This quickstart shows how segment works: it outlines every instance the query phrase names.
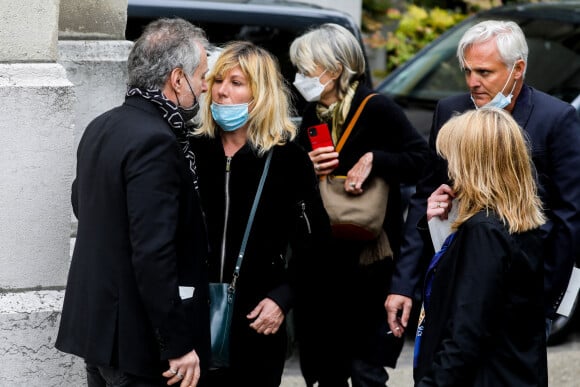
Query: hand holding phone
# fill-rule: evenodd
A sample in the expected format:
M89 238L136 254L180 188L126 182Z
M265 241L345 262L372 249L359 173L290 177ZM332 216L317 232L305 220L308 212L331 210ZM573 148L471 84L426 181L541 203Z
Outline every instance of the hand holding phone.
M307 133L313 150L322 147L334 146L328 125L328 124L324 123L307 128Z

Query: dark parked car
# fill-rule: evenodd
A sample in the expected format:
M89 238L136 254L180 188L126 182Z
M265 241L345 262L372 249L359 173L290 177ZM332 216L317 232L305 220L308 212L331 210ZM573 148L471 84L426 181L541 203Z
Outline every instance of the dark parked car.
M380 82L376 88L380 92L389 96L402 106L410 120L421 133L428 137L433 113L437 102L441 98L465 92L467 89L464 77L456 57L456 48L461 37L468 28L481 21L506 19L516 21L525 33L529 47L528 65L525 79L528 84L572 104L580 114L580 2L559 2L555 3L539 3L505 6L478 13L453 27ZM555 320L548 344L555 344L563 341L580 320L580 308L576 308L570 318L561 317Z
M310 28L325 23L336 23L350 30L362 44L361 32L351 16L343 12L305 3L281 0L235 0L213 1L178 0L128 0L126 39L135 40L141 34L143 27L151 21L161 17L181 17L204 29L211 43L218 46L232 40L249 40L273 53L278 59L283 74L289 85L294 81L295 71L289 59L289 46L294 39ZM305 103L301 95L291 85L296 109L299 115ZM370 84L370 69L367 75Z

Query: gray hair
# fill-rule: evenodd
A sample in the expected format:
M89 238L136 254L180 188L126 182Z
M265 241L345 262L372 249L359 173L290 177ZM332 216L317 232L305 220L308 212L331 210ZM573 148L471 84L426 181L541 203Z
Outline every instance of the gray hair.
M339 73L341 64L343 69L339 79L339 99L344 96L351 82L363 77L365 73L365 60L362 48L353 34L342 26L332 23L326 23L307 32L293 41L290 47L290 60L300 73L312 73L318 65L329 71Z
M192 74L200 64L202 52L200 46L205 48L209 46L205 33L202 29L181 18L164 18L152 22L146 26L142 34L135 43L129 55L127 64L128 68L128 81L130 86L148 89L157 89L162 90L172 70L176 68L181 68L188 74Z
M458 44L457 55L461 66L464 67L465 63L465 51L471 46L475 44L483 43L495 38L499 54L506 67L511 68L517 60L521 59L527 64L528 53L529 51L526 39L522 30L515 22L511 21L488 20L479 23L473 26L466 31Z

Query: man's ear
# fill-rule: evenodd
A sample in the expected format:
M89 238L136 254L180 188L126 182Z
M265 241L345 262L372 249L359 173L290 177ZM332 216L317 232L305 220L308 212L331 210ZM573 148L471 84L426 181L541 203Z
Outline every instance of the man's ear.
M180 68L174 68L170 73L168 80L172 89L177 93L180 93L183 86L183 80L182 82L183 74L183 70Z
M525 71L526 66L526 62L522 59L518 59L520 60L517 60L514 66L514 79L522 79Z

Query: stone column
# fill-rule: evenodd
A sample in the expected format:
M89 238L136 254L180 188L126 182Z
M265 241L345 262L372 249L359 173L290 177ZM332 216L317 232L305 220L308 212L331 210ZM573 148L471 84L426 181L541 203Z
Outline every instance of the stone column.
M69 80L73 83L76 97L74 108L74 147L75 151L86 127L95 117L123 103L127 81L127 59L133 43L125 40L125 31L127 15L127 0L85 0L81 3L76 0L60 0L58 55L58 61L65 69ZM69 379L62 379L68 383L74 380L74 385L83 385L86 378L82 359L71 355ZM77 221L71 211L71 231L70 238L71 254L74 247ZM72 163L76 163L76 154Z
M68 78L75 86L75 91L78 98L75 107L75 149L85 128L92 119L111 108L123 104L127 78L126 61L133 42L125 41L125 31L127 15L127 0L60 0L59 36L58 49L58 62L66 69Z
M0 117L0 169L1 173L0 224L0 386L41 386L62 385L64 380L70 380L70 357L60 353L53 348L64 285L69 263L70 205L70 189L73 161L73 113L74 91L63 67L56 63L59 7L59 0L29 0L25 2L0 0L2 23L0 27L0 99L2 106Z
M74 84L77 98L74 107L75 115L74 146L75 152L82 134L90 121L102 113L123 103L127 80L126 62L133 43L125 40L125 33L127 14L128 0L65 0L61 0L60 5L58 53L58 63L65 68L69 80ZM74 245L77 221L71 211L71 250Z
M124 40L127 0L29 0L25 2L0 0L0 13L3 19L0 28L0 99L2 103L0 146L1 189L0 208L0 320L0 386L83 386L86 379L82 359L59 352L54 347L70 259L71 233L70 187L74 174L76 144L88 122L103 112L123 102L126 85L126 59L132 43Z

